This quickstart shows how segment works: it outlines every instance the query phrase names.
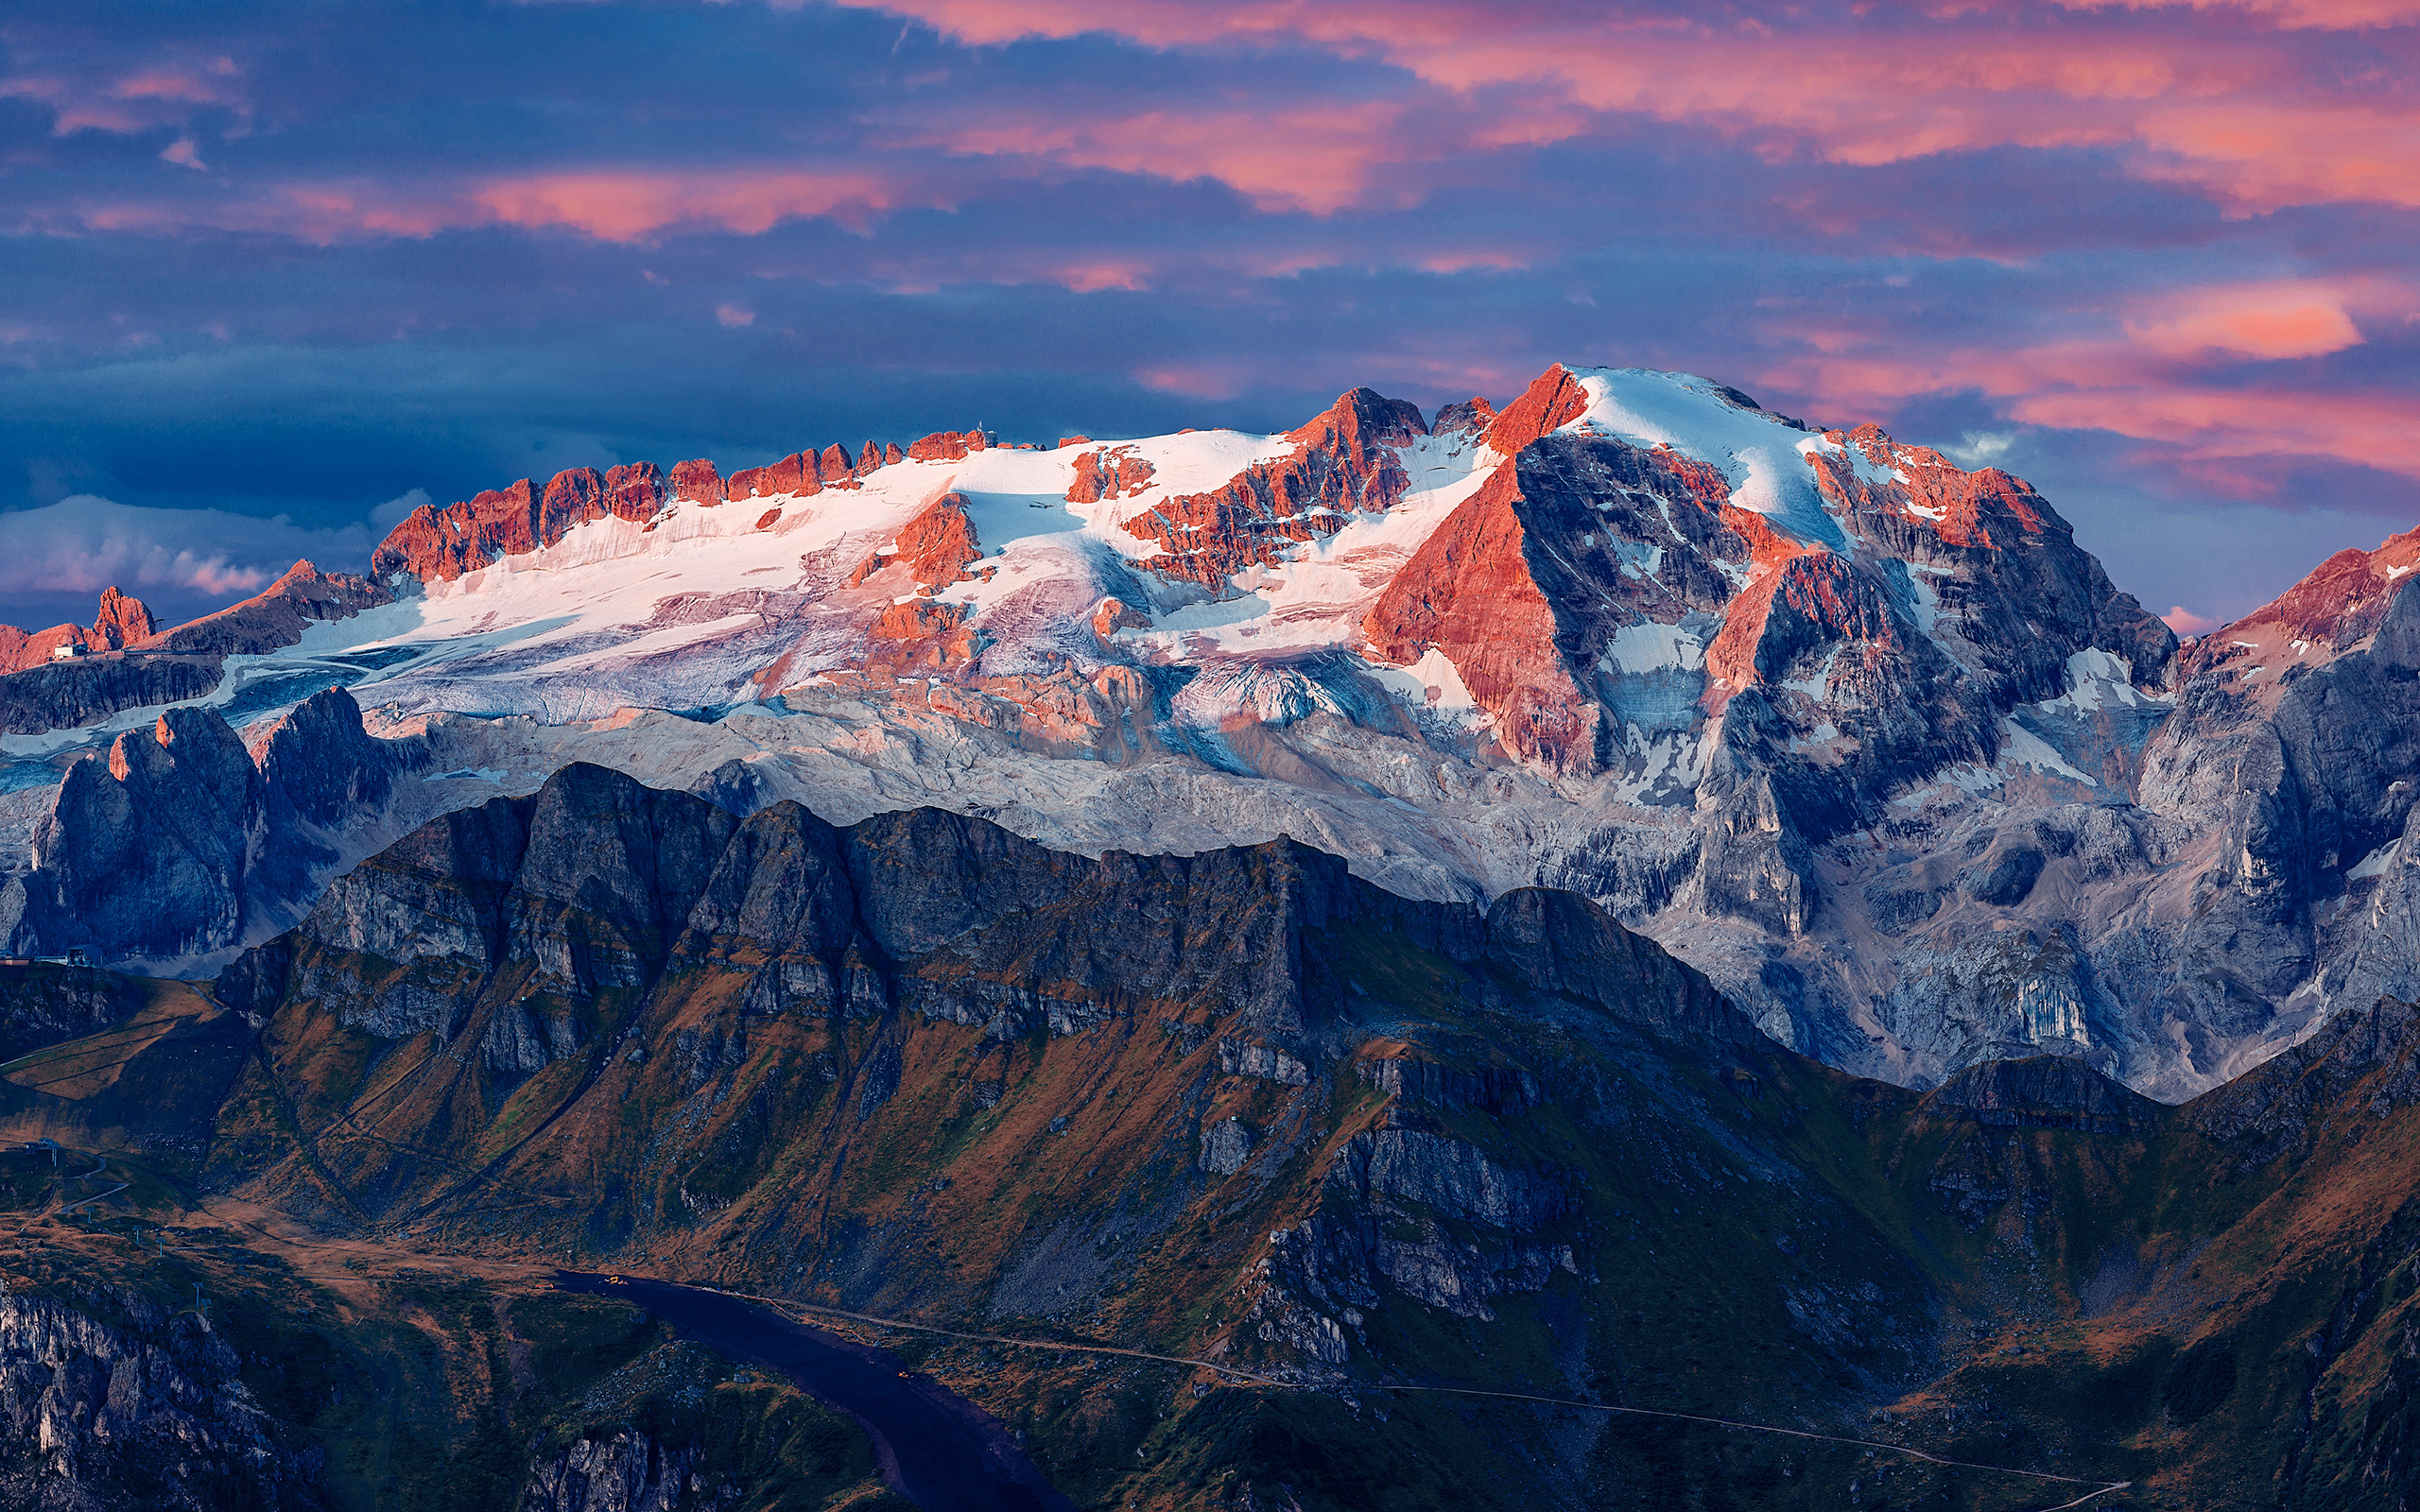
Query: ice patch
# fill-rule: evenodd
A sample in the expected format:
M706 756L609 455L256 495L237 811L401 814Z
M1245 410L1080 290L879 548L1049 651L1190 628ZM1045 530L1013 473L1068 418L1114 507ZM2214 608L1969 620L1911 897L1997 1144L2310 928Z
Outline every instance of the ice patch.
M2063 712L2094 713L2112 706L2141 708L2150 704L2172 704L2175 696L2145 693L2133 684L2130 660L2099 648L2090 648L2071 654L2067 660L2067 692L2056 699L2042 701L2035 706L2047 713Z
M1734 505L1764 515L1795 538L1841 552L1848 550L1847 535L1827 508L1802 454L1806 435L1766 412L1741 408L1720 395L1710 381L1692 375L1627 369L1572 369L1591 402L1585 413L1564 427L1565 431L1599 430L1641 446L1669 445L1680 454L1716 466L1729 481Z
M2096 779L2067 764L2051 746L2004 715L1999 724L2003 738L2000 765L2004 767L2014 765L2053 773L2093 787L2100 786Z
M2399 842L2390 842L2375 850L2343 874L2347 881L2381 876L2388 870Z
M1626 627L1614 636L1599 660L1606 671L1636 675L1667 670L1698 670L1703 667L1704 642L1680 625L1664 625L1651 622Z
M1396 696L1417 708L1450 713L1469 713L1478 708L1453 662L1433 645L1417 661L1406 667L1371 666L1370 675Z

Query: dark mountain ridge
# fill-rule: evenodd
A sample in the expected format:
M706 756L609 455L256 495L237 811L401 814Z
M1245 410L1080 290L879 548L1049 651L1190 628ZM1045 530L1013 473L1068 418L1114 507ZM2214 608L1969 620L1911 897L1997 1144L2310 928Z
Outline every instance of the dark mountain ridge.
M1036 1332L1239 1366L1303 1388L1277 1392L1175 1366L942 1349L924 1366L1022 1432L1037 1462L1081 1506L2039 1506L2041 1483L1753 1434L1380 1389L1389 1382L1476 1387L1904 1441L1962 1461L2135 1483L2106 1506L2397 1507L2413 1488L2420 1328L2420 1012L2392 1001L2355 1011L2238 1080L2172 1109L2135 1095L2070 1056L1985 1063L1923 1093L1848 1076L1775 1045L1698 975L1577 895L1524 888L1482 910L1393 897L1291 840L1173 857L1054 853L977 818L922 809L836 827L787 802L741 817L597 767L569 766L538 792L439 818L342 878L297 929L241 958L215 987L222 1011L259 1025L249 1057L212 1091L201 1187L389 1245L666 1276L965 1330ZM550 1449L526 1476L559 1486L567 1463Z

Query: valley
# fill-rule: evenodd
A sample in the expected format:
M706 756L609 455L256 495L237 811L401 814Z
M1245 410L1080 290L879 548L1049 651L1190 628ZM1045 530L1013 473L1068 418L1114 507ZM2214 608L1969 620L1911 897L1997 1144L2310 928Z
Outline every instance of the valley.
M740 820L703 799L573 765L539 792L438 819L352 873L293 930L210 983L204 1022L256 1022L247 1052L185 1074L178 1034L115 1034L116 1073L10 1083L9 1128L183 1130L108 1152L122 1191L20 1150L9 1307L58 1311L0 1337L16 1400L71 1362L39 1341L66 1321L243 1383L251 1466L282 1466L290 1505L407 1505L393 1455L475 1456L495 1491L447 1504L551 1507L572 1466L698 1467L770 1505L854 1504L816 1466L879 1481L870 1442L791 1386L660 1331L680 1307L556 1291L560 1271L671 1280L945 1331L927 1334L819 1314L998 1420L1073 1504L2049 1506L2041 1484L1972 1467L2077 1476L2107 1506L2392 1506L2408 1478L2420 1022L2400 1005L2341 1014L2317 1037L2181 1108L2162 1108L2067 1057L1985 1062L1924 1093L1850 1076L1777 1046L1696 973L1578 896L1530 888L1480 911L1392 895L1290 842L1176 858L1052 853L984 822L925 809L837 829L786 803ZM422 1385L372 1411L296 1362L376 1376L396 1349ZM55 998L62 971L130 1005L146 992L95 969L27 967L10 991ZM1550 1405L1535 1397L1800 1430L1813 1440ZM1128 1356L1006 1347L981 1335L1139 1351ZM36 1062L81 1069L110 1058L99 1040ZM1968 1469L1888 1453L1899 1443Z

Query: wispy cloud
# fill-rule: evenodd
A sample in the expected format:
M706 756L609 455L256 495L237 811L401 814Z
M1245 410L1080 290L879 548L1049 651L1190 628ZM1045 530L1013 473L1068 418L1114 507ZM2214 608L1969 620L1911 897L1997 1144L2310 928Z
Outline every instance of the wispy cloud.
M131 507L93 495L74 495L46 507L0 515L0 593L71 591L179 589L223 596L257 592L299 559L309 558L325 568L358 570L372 544L365 527L357 524L332 528L306 528L284 517L262 520L214 509L182 509Z

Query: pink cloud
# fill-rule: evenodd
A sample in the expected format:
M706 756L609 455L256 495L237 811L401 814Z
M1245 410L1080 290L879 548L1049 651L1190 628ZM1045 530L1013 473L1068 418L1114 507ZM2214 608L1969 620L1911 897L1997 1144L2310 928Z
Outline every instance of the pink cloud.
M2340 29L2405 25L2420 19L2420 4L2412 0L2055 0L2066 9L2081 10L2119 9L2139 10L2168 9L2181 3L2196 10L2235 10L2272 17L2282 26Z
M2240 213L2342 199L2420 204L2420 101L2392 86L2394 51L2370 94L2347 84L2334 32L2415 19L2416 0L2266 0L2195 16L2107 17L2090 8L2049 28L2026 6L1863 13L1853 26L1830 28L1794 17L1702 22L1464 0L1270 0L1234 5L1183 0L884 0L881 9L908 13L971 43L1105 32L1161 48L1301 38L1344 54L1376 56L1466 102L1491 92L1459 145L1473 147L1570 139L1625 114L1709 128L1784 159L1803 152L1862 166L2005 146L2114 148L2144 178L2193 185ZM1249 148L1233 152L1219 132L1187 133L1146 125L1132 146L1076 124L1023 148L1111 167L1129 157L1167 177L1219 176L1256 198L1318 209L1350 203L1377 166L1401 160L1406 147L1384 130L1308 130L1285 140L1280 172Z
M1140 384L1156 390L1196 398L1229 400L1250 389L1263 376L1257 364L1245 360L1161 363L1135 369L1132 374Z
M1149 269L1139 261L1088 261L1065 265L1053 269L1047 280L1079 294L1107 290L1138 291L1147 286Z
M757 234L783 221L825 216L862 231L880 213L911 205L947 208L954 196L932 188L915 188L871 172L817 173L756 169L666 171L608 169L495 179L463 188L363 179L270 185L226 200L86 202L48 217L58 226L165 234L197 228L281 233L321 245L378 236L425 237L451 229L504 224L531 229L568 228L603 240L640 243L664 233L698 229Z
M2420 318L2420 290L2376 278L2332 282L2283 281L2184 287L2122 304L2113 311L2068 311L2066 333L2029 344L1928 347L1896 326L1778 325L1772 335L1801 348L1755 377L1772 388L1805 395L1831 414L1885 412L1917 396L1963 391L1985 395L2004 421L2062 429L2100 430L2160 445L2165 462L2248 498L2273 495L2289 458L2319 458L2420 478L2420 397L2396 389L2348 391L2270 376L2242 363L2307 359L2348 349L2363 340L2355 314L2394 326Z
M1034 157L1067 165L1150 175L1181 180L1205 176L1224 182L1265 209L1331 212L1367 198L1375 167L1400 159L1409 144L1395 130L1407 109L1400 101L1369 101L1339 105L1321 104L1276 110L1159 111L1093 117L1063 112L1023 121L986 120L915 133L909 145L936 146L957 154Z
M728 329L737 329L752 325L756 318L754 310L732 303L723 303L717 306L715 313L717 323Z
M0 79L0 95L29 99L51 108L53 136L63 136L88 129L122 135L187 124L197 106L220 106L248 116L251 111L235 64L224 56L156 62L112 79L89 74L75 78L59 74L36 74Z
M2203 634L2219 627L2223 622L2196 613L2181 606L2177 606L2159 617L2179 636L2190 636Z
M2130 338L2154 351L2184 358L2204 352L2224 352L2258 358L2292 358L2321 355L2360 344L2362 335L2344 308L2344 298L2329 287L2304 283L2273 283L2197 289L2158 301L2125 324Z
M2017 398L2006 406L2011 418L2029 423L2080 429L2100 429L2173 445L2184 458L2198 460L2299 455L2333 458L2420 479L2420 397L2316 393L2295 389L2242 389L2180 385L2174 387L2043 393Z
M206 170L207 164L200 159L197 146L191 138L180 138L158 155L161 160L198 170Z
M859 224L899 203L890 183L871 173L830 173L753 169L723 172L595 171L552 174L494 180L472 192L470 200L489 220L526 227L565 226L609 241L636 241L671 229L695 226L755 235L785 220L826 216Z

